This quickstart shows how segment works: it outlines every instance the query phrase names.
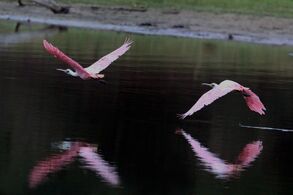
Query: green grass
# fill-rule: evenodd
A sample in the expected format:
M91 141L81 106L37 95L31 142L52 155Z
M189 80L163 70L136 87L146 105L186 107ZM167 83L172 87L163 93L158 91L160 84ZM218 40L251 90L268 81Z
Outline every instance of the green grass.
M121 5L140 6L151 7L168 8L166 7L181 9L201 10L205 11L226 12L232 12L243 13L268 15L281 16L293 16L293 0L61 0L62 2L67 3L76 3L95 4L99 4L114 5L112 4Z
M188 9L197 11L200 10L206 11L221 12L229 12L244 13L262 15L285 16L289 17L293 17L293 0L58 0L58 1L66 4L77 3L83 4L104 5L117 5L140 6L150 7L165 8ZM5 0L8 1L17 1L15 0Z

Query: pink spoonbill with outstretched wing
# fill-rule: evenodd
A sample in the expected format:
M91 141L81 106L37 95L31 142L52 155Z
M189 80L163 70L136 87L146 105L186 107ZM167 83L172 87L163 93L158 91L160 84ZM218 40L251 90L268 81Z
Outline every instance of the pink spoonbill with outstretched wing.
M84 68L77 62L69 57L57 48L55 47L50 43L45 40L43 40L43 45L47 52L51 54L57 58L58 59L64 62L74 69L74 71L70 69L57 69L57 70L65 72L65 73L75 77L79 77L85 80L86 79L99 79L104 77L104 75L99 73L106 68L114 61L117 59L127 51L128 51L131 46L132 42L130 39L126 39L122 46L101 58L93 64L86 68Z
M236 82L230 80L226 80L219 83L221 84L211 83L212 84L203 83L203 85L207 85L213 87L213 88L201 96L199 99L186 113L177 115L182 119L186 117L191 115L196 112L200 110L205 106L209 105L217 99L233 91L237 91L241 92L244 98L249 109L260 114L260 115L264 115L266 109L263 104L260 100L258 96L248 88L243 86Z

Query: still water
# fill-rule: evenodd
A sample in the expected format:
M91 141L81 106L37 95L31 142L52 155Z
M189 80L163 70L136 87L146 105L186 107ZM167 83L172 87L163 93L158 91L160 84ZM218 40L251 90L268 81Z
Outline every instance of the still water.
M293 133L239 127L239 123L246 125L293 129L293 58L287 55L293 47L249 44L245 43L156 36L146 36L114 32L52 27L40 25L24 25L1 21L0 26L0 109L0 194L99 194L152 195L237 194L293 194L293 170L292 165ZM91 80L86 81L66 75L54 69L68 67L45 52L41 44L43 39L47 39L84 66L89 65L97 59L118 47L128 36L135 41L131 49L104 71L106 84ZM201 82L220 82L226 79L231 79L250 88L259 95L267 109L267 115L261 116L249 110L240 94L236 93L229 94L185 120L179 120L175 114L186 112L207 89Z

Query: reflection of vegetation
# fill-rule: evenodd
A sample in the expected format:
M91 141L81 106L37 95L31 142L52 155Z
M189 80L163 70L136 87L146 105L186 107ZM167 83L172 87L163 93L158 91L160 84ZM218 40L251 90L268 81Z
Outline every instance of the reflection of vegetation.
M12 26L6 24L2 22L0 24L0 28L2 23L4 27L0 33L0 45L3 46L11 46L14 44L18 44L26 42L29 42L35 39L45 38L66 30L66 28L65 27L55 26L52 25L48 26L41 25L32 27L33 26L29 23L22 23L18 22L16 23L13 31L11 30Z
M291 51L291 47L285 46L270 47L266 45L262 45L246 43L233 42L209 40L202 40L186 38L179 38L159 36L139 36L131 35L130 37L135 41L132 49L128 52L137 57L137 61L145 60L155 62L165 61L170 62L165 66L177 66L180 61L180 67L192 67L204 65L206 67L226 69L253 70L259 69L268 71L271 70L282 70L291 69L292 58L288 57L287 53ZM90 64L94 60L110 51L121 44L128 35L121 33L114 32L110 33L106 31L85 30L72 28L66 33L58 34L50 40L69 54L73 53L73 55L78 53L78 57L89 59L85 64ZM152 56L152 58L145 59L144 56ZM160 65L155 63L147 66ZM164 63L159 66L164 67ZM124 56L126 59L129 54ZM220 63L224 61L226 63Z
M178 66L178 62L182 61L181 67L198 66L203 63L205 67L218 67L224 69L236 68L241 69L247 69L248 67L253 70L255 69L272 70L291 70L291 66L292 58L288 57L287 52L292 51L291 47L285 46L269 47L265 45L261 45L246 43L208 40L202 40L186 38L179 38L159 36L143 36L129 35L135 42L133 48L129 52L137 57L137 61L145 60L142 56L153 56L146 60L159 61L166 60L169 62L168 66ZM66 33L57 34L49 39L51 41L70 55L76 55L78 51L78 57L89 59L86 63L90 64L94 60L110 51L120 45L128 35L121 33L104 31L88 30L74 28L70 28ZM0 21L0 33L5 33L14 32L16 26L15 22ZM21 25L21 32L31 31L44 29L45 25ZM225 65L218 62L226 61ZM36 39L39 43L41 40ZM283 72L288 74L290 72Z
M0 34L3 33L9 33L14 32L16 27L18 23L17 22L10 22L4 21L0 21ZM22 25L21 26L21 31L23 32L37 30L42 29L47 26L49 25L37 25L35 24L33 25L29 23L25 23L25 22L23 23L19 23L20 24L24 24Z

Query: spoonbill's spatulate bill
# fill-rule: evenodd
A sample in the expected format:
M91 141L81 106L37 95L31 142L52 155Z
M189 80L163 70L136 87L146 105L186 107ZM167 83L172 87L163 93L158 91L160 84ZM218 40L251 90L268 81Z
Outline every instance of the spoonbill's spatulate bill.
M51 54L57 58L58 59L64 62L74 69L74 71L69 69L64 70L62 69L56 69L72 76L79 77L83 79L99 79L104 77L104 75L99 73L106 68L114 61L117 59L127 51L128 51L131 46L132 42L130 39L126 39L124 43L117 49L106 55L97 61L93 64L86 68L83 68L80 64L69 57L57 48L55 47L50 43L45 40L43 40L43 45L47 52Z
M266 109L260 100L259 97L248 88L243 86L236 82L230 80L226 80L218 84L214 83L208 84L204 83L202 84L207 85L213 87L213 88L201 96L199 99L186 113L177 115L182 119L186 117L191 115L196 112L200 110L205 106L209 105L217 99L227 94L232 91L237 91L241 92L244 98L249 109L260 114L260 115L264 115Z

